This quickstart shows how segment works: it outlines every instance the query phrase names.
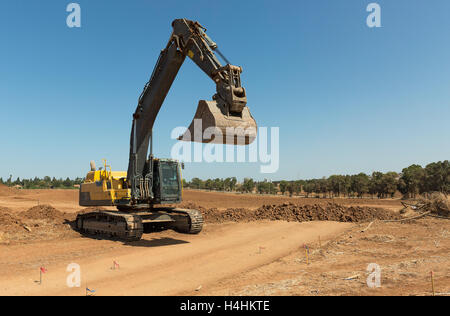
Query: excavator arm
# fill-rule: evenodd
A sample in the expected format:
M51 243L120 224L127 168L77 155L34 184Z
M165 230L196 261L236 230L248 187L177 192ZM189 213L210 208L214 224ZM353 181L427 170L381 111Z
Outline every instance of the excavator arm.
M137 203L143 201L149 201L153 198L152 194L153 176L153 157L146 159L152 136L152 129L159 111L176 77L179 70L187 56L195 62L216 84L216 93L213 97L213 101L200 100L193 122L184 135L180 136L180 140L189 141L223 143L241 145L250 144L256 138L256 124L247 107L246 91L241 84L240 76L242 68L228 64L223 66L217 58L214 51L218 52L222 56L216 44L208 36L205 29L197 22L184 19L173 20L173 32L166 47L161 52L156 65L150 78L139 98L137 108L133 116L133 120L130 144L130 153L127 180L131 188L132 202ZM204 137L206 129L215 129L214 133L208 133L211 137ZM196 123L199 119L201 123L199 127Z

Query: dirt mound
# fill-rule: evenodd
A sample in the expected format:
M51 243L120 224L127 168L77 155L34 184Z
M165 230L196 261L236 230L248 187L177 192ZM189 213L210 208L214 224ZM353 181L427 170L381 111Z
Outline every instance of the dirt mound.
M15 188L12 188L7 186L3 184L0 184L0 196L5 196L18 195L22 192L21 191Z
M39 240L49 240L60 239L73 236L76 236L69 223L72 214L66 214L56 209L49 205L39 205L22 212L17 213L7 208L0 207L0 244L6 244L11 245L32 242Z
M23 219L39 220L60 221L65 219L65 213L61 212L49 205L38 205L18 214L19 216L25 218Z
M220 211L216 209L207 209L193 205L187 205L187 207L200 210L203 214L206 222L219 223L229 221L239 222L263 220L278 220L304 222L305 221L327 221L350 222L367 222L377 219L382 220L399 219L400 216L392 212L383 209L367 207L348 207L333 203L329 203L326 205L320 205L316 204L310 205L299 205L292 203L286 203L279 205L264 205L255 211L241 208L235 209L228 209L224 211Z
M357 222L365 222L377 219L383 220L400 218L399 216L389 211L378 208L355 206L348 207L333 203L328 203L328 205L305 205L301 206L290 203L286 203L281 205L266 205L260 208L256 212L256 216L261 218L274 219L282 219L290 221L322 221Z
M12 211L9 209L4 207L0 207L0 232L7 232L7 233L16 231L20 228L23 227L23 223L18 217L14 216Z
M265 218L257 218L255 211L250 210L242 208L238 208L236 209L228 209L224 211L216 210L218 209L213 209L201 210L203 215L206 222L215 223L230 222L228 221L237 222L246 222L251 221L262 220Z
M11 213L14 212L10 209L9 208L0 206L0 213Z

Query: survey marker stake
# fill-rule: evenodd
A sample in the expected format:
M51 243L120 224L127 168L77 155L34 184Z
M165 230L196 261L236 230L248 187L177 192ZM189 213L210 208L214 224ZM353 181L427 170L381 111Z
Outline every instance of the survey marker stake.
M40 278L39 285L43 284L42 283L42 275L46 273L47 271L48 270L44 267L40 267Z
M267 249L265 247L261 246L259 246L259 254L261 254L263 249Z
M435 291L434 280L434 273L432 270L430 273L431 278L432 294L434 296L436 295Z
M308 266L309 264L309 260L308 256L309 250L307 245L305 244L303 245L305 250L306 262Z

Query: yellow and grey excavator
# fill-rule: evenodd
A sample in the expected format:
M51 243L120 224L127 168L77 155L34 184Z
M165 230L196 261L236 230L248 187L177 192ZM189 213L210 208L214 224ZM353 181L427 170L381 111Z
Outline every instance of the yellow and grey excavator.
M213 97L213 101L200 100L192 123L179 140L221 144L248 145L256 138L256 124L247 106L246 90L242 87L240 76L243 68L231 65L221 53L216 43L212 41L206 33L206 29L197 22L184 19L177 19L172 22L173 31L166 48L162 50L152 74L139 98L137 108L133 116L130 144L128 172L114 172L106 163L98 170L93 162L84 182L80 187L79 196L79 204L86 207L115 206L117 211L97 210L79 214L76 220L76 228L83 233L118 238L131 241L139 240L143 233L159 230L170 229L183 233L196 234L202 230L203 219L200 211L168 207L170 205L180 203L182 195L181 164L175 160L154 158L152 149L153 125L166 96L187 55L216 83L216 93ZM218 53L227 64L223 67L214 52Z

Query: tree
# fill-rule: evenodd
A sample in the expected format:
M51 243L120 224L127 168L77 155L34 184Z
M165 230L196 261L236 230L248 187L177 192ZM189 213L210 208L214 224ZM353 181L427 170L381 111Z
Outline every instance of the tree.
M255 182L250 178L245 178L242 186L244 191L248 193L253 192L253 190L255 187Z
M340 196L342 192L345 192L345 176L339 175L333 175L328 178L329 191L330 190L336 196Z
M66 178L66 179L63 183L63 184L66 188L71 187L73 186L71 181L70 178ZM48 179L50 179L49 177Z
M384 198L388 196L393 197L396 191L397 191L398 183L398 174L395 172L388 172L382 176L381 183L381 189L382 197Z
M369 183L369 192L372 196L376 194L378 198L381 198L382 196L382 190L383 192L382 183L383 173L379 172L373 172L372 176Z
M269 188L268 187L268 183L266 182L258 182L256 186L256 188L259 194L263 194L268 192Z
M298 195L300 195L304 181L300 180L293 182L293 191Z
M205 181L205 189L206 189L211 191L213 188L214 183L213 180L209 179Z
M213 180L213 189L219 191L224 190L224 184L223 179L222 179L217 178Z
M277 190L275 184L271 182L269 182L265 180L265 181L258 182L256 185L256 188L259 194L276 194Z
M317 184L316 191L318 193L322 193L324 198L328 197L327 196L327 194L330 190L330 187L327 179L326 178L322 178L322 179L317 180Z
M441 162L441 161L427 165L425 168L425 177L424 190L428 192L437 191L447 194L450 192L450 164L448 160Z
M227 179L223 180L223 184L225 192L226 191L231 191L230 186L231 178L225 178Z
M362 198L364 194L369 192L369 176L363 173L359 173L361 174L351 176L352 183L351 184L351 190L356 193L359 198Z
M273 182L269 182L268 185L268 193L271 194L277 194L277 189L274 183Z
M290 197L292 197L295 190L295 187L296 183L294 182L292 182L288 184L287 190L289 193Z
M423 184L425 180L425 170L419 165L412 165L403 169L399 182L399 190L402 194L407 195L411 198L415 198L417 194L422 190Z
M314 185L313 180L307 180L304 185L303 188L304 192L306 193L306 197L308 198L310 194L314 192Z
M191 186L194 188L198 189L202 189L204 187L203 182L201 179L197 178L193 178L191 181Z
M237 182L237 181L236 177L232 177L229 185L230 191L235 191L236 186Z
M344 176L343 189L343 193L347 195L347 197L349 197L351 193L352 187L352 180L350 175L346 175Z
M288 188L289 183L288 182L283 180L282 182L281 180L279 187L280 185L280 190L283 196Z

